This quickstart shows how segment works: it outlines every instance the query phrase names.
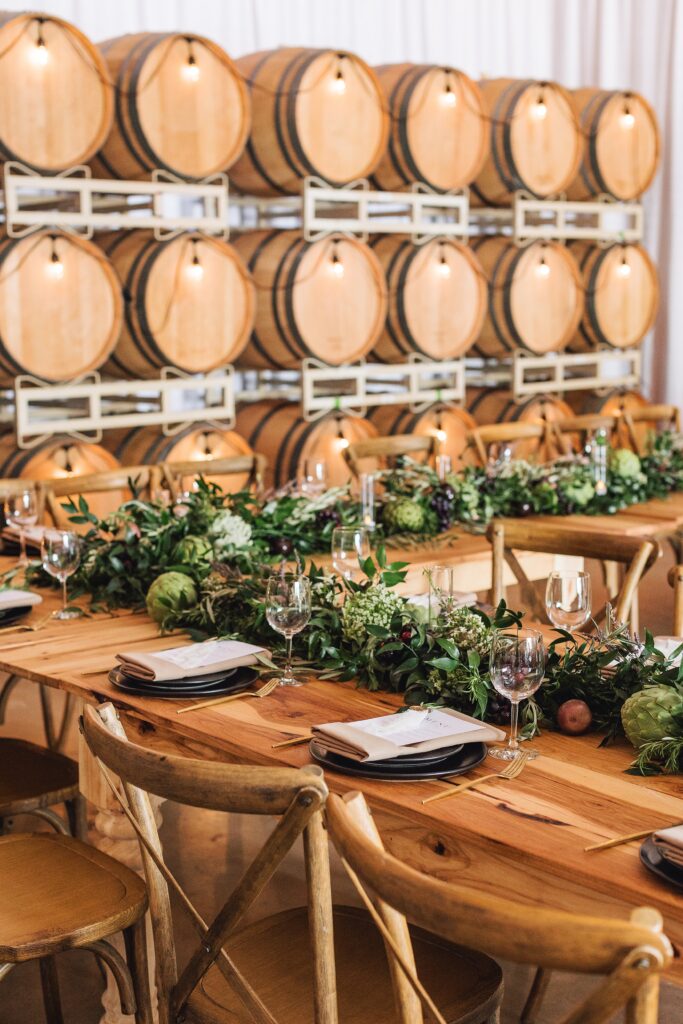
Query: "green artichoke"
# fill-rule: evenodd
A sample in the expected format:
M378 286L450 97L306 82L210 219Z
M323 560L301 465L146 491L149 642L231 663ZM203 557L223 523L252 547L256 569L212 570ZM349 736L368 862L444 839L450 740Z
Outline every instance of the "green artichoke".
M382 521L388 533L418 533L424 530L426 518L424 507L410 498L399 498L385 504L382 513Z
M643 744L669 738L683 736L683 697L676 688L665 685L656 685L646 687L630 696L623 705L621 711L621 719L625 734L635 748L640 748Z
M183 572L171 571L162 574L154 580L147 591L146 600L147 611L151 618L163 627L174 614L189 609L197 604L198 596L193 580Z
M608 467L612 474L619 477L626 478L630 478L637 477L641 472L641 465L639 457L632 450L621 448L619 449L612 449L609 454Z
M177 543L172 553L172 563L177 564L192 566L202 563L208 564L212 559L213 555L213 550L209 541L205 537L194 535L188 535Z

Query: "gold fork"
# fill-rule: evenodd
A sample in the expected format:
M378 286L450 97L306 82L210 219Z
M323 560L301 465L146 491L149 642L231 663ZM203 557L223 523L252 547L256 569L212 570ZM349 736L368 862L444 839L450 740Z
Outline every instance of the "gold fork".
M519 756L509 763L507 767L500 773L490 774L469 780L444 791L433 795L422 800L423 805L457 795L467 790L486 782L498 779L513 779L521 773L528 759L529 755L523 752Z
M262 698L267 696L273 692L279 684L279 679L275 678L270 680L259 689L255 691L246 691L221 697L215 698L182 708L177 710L178 715L218 705L242 698Z

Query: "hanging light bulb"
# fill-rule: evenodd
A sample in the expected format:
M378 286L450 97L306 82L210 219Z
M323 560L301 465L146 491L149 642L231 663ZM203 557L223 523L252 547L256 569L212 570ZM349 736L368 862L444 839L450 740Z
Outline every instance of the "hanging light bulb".
M198 81L200 74L200 68L194 55L192 47L193 44L191 39L188 39L188 59L182 69L182 73L184 78L189 81L194 82Z
M441 428L435 430L434 435L437 440L442 443L447 440L447 435L446 431Z
M536 272L538 277L543 278L548 278L550 274L550 268L545 259L545 256L542 255L540 260L536 268Z
M619 120L621 125L624 129L629 130L633 128L635 124L635 117L631 111L628 103L625 103L624 108Z
M627 260L626 256L624 255L621 262L617 268L617 272L621 278L627 278L631 273L631 269L630 265Z
M344 275L344 266L337 252L336 246L335 244L331 259L331 271L337 278L341 279Z
M51 252L50 259L47 265L47 271L50 276L55 279L61 279L64 274L64 266L56 249L56 243L54 237L51 240Z
M451 108L456 106L457 100L456 94L451 85L450 78L447 77L445 89L440 98L443 105Z
M443 247L441 244L440 249L440 255L438 265L438 273L444 278L449 278L451 275L451 268L447 261Z
M187 275L194 280L199 281L203 278L204 273L204 269L201 263L198 255L196 246L197 244L194 239L192 242L193 249L193 253L191 261L186 268Z
M342 451L349 447L350 443L348 439L344 437L341 420L339 419L337 420L338 426L337 434L338 442L338 446L340 451Z
M544 98L543 92L540 92L536 103L531 108L531 116L536 120L544 120L547 116L547 107Z
M336 74L331 83L331 89L339 95L343 95L346 90L346 82L343 75L342 66L342 57L340 54Z
M43 19L37 19L38 29L36 42L29 52L31 61L38 66L44 66L48 63L49 57L49 53L42 32Z

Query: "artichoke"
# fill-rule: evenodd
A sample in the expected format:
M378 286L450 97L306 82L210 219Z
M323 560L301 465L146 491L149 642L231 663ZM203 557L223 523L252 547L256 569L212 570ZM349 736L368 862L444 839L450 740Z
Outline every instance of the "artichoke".
M424 530L426 519L425 510L419 503L408 498L399 498L385 504L382 513L382 521L388 533L418 533Z
M213 550L209 541L205 537L194 535L188 535L177 543L172 553L172 562L176 564L194 566L201 562L207 564L212 560L213 554Z
M683 697L675 687L664 685L655 685L645 687L628 698L623 705L621 711L621 719L625 734L635 748L639 748L644 744L668 738L683 736Z
M618 449L612 449L609 454L608 465L609 469L613 475L623 478L633 478L639 476L641 472L641 464L638 455L628 449L620 448Z
M175 614L191 608L197 604L198 596L193 580L183 572L171 571L162 574L154 580L147 591L146 600L147 612L153 620L163 626Z

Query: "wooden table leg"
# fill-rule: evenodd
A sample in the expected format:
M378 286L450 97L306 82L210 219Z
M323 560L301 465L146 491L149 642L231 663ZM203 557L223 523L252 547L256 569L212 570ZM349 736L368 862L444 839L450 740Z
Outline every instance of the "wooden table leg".
M142 862L137 838L133 829L103 777L95 760L81 735L79 741L79 783L82 794L96 809L91 840L96 847L138 873L142 873ZM103 1013L99 1024L133 1024L134 1017L122 1013L117 986L111 974L106 971L107 985L102 997ZM146 923L147 954L150 972L150 987L154 1020L157 1021L157 992L155 978L156 962L150 924L148 917ZM152 796L151 800L158 828L161 824L161 798ZM125 957L124 938L120 935L111 938L111 942Z

